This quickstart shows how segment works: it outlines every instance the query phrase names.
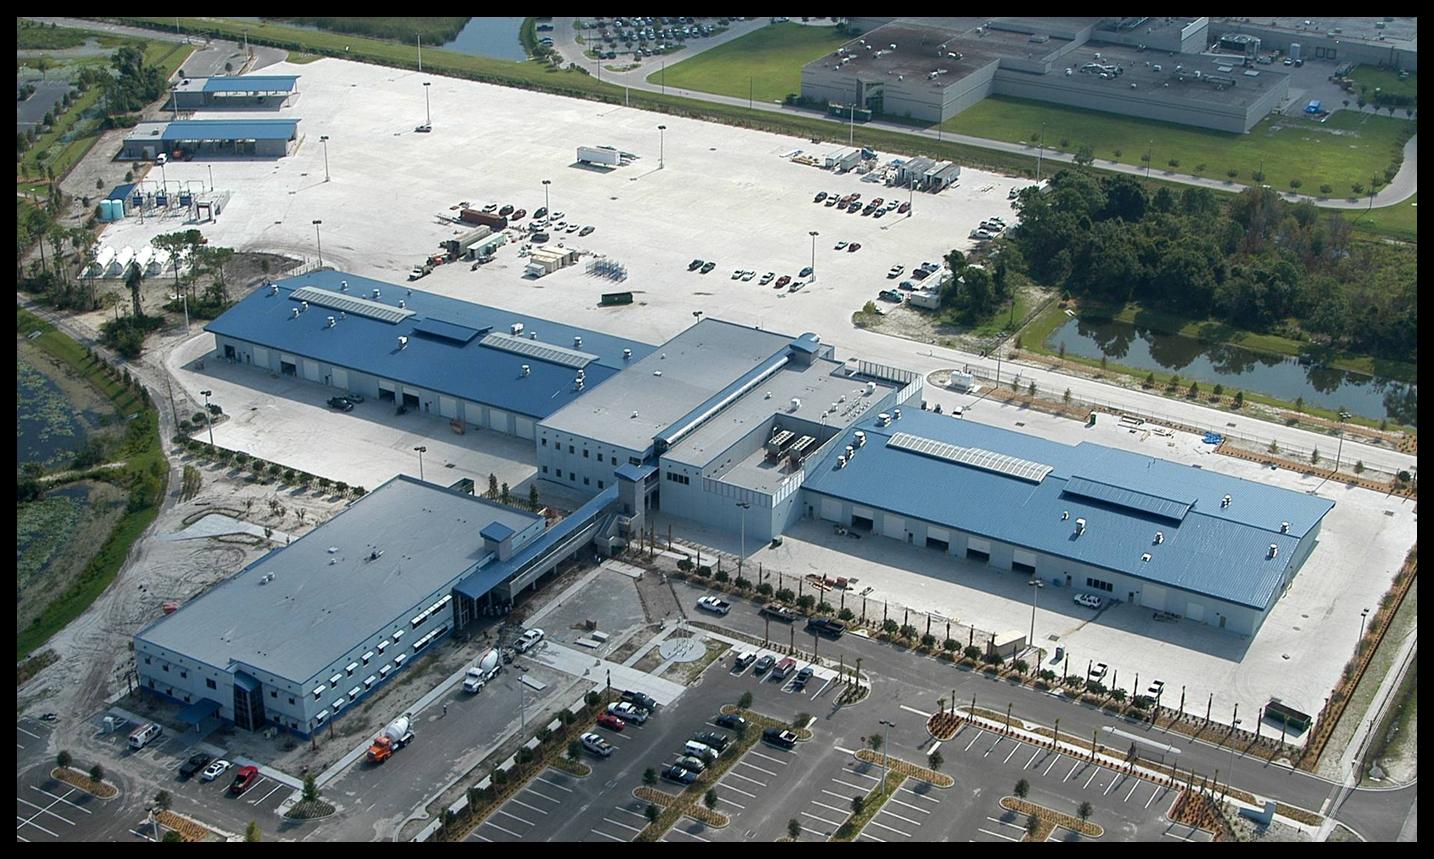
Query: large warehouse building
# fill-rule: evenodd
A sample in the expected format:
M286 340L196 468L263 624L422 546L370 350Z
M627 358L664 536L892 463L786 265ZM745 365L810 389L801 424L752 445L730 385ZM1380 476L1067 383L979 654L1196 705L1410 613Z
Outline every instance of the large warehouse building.
M162 154L172 158L199 157L277 158L289 155L299 141L298 119L240 119L228 120L194 119L169 121L141 122L124 137L118 158L122 160L153 160Z
M867 419L831 449L856 448L844 461L831 454L816 466L804 485L804 514L1046 582L1173 614L1246 635L1254 634L1318 541L1322 519L1334 505L1328 500L1090 443L1071 446L972 422L909 409L893 420Z
M291 106L297 97L297 75L249 75L228 77L184 78L172 89L171 106L176 110L226 109L254 110L259 109L276 109Z
M473 427L533 439L536 423L576 399L583 391L600 385L653 350L653 346L339 272L321 271L258 288L205 328L214 334L219 355L231 361L329 386L336 393L351 392L405 406L412 411L437 415Z
M1208 18L944 18L852 19L853 26L872 29L833 52L807 64L802 70L802 97L822 104L859 107L880 114L936 122L947 120L990 96L1007 96L1238 133L1246 132L1278 107L1288 94L1288 75L1269 66L1246 67L1236 58L1204 55L1209 27Z
M513 559L547 537L542 517L405 477L397 477L372 492L319 528L256 561L180 609L142 628L133 638L140 688L187 706L181 718L190 724L212 726L214 717L252 731L270 724L306 736L396 675L434 641L469 621L477 604L470 598L454 598L455 588L469 579L484 582L468 589L480 597L510 577Z

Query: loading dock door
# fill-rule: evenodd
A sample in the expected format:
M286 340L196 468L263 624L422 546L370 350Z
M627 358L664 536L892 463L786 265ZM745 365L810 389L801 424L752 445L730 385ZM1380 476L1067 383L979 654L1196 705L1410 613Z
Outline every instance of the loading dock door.
M302 365L304 378L309 381L320 381L319 367L317 362L307 359L302 359Z
M1203 622L1205 605L1193 601L1187 602L1185 616L1192 621Z
M900 517L889 514L883 514L883 534L888 537L900 540L905 540L906 530L904 520Z
M484 424L482 414L482 407L475 403L465 401L463 406L467 422L477 428L483 428Z
M1013 557L1012 570L1024 573L1034 573L1036 564L1036 555L1032 552L1018 549L1013 551Z
M822 497L821 503L820 515L822 519L829 521L836 522L842 521L842 514L841 503L834 499Z
M457 418L457 401L453 398L440 395L439 399L440 411L441 416L447 418Z
M489 408L490 429L507 434L511 434L510 421L509 413L496 409Z
M875 530L875 512L868 508L853 506L852 511L851 527L857 530L869 532Z
M253 363L267 370L272 369L270 361L270 354L267 348L259 346L252 347Z
M331 382L332 386L345 390L349 390L349 379L347 370L340 368L333 368L331 375Z
M986 540L972 537L968 540L967 557L976 560L984 562L989 562L990 558L990 543Z
M394 384L382 381L377 382L379 394L379 399L392 402L396 400L396 388Z
M530 440L534 438L534 432L535 428L533 419L515 415L515 432L518 437Z

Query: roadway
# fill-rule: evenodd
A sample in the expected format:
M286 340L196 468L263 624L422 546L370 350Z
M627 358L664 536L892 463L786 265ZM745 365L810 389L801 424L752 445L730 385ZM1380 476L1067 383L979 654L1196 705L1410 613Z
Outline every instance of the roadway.
M1015 143L959 134L946 133L938 129L919 129L903 124L874 120L862 125L939 142L947 141L1010 154L1037 157L1037 147L1027 143ZM650 83L645 79L655 71L653 65L645 63L638 69L623 73L603 72L602 81L645 91L676 94L682 97L747 108L749 100ZM1385 207L1404 202L1417 192L1417 134L1404 146L1404 160L1395 178L1374 196L1372 207ZM1165 181L1228 192L1244 188L1228 181L1196 176L1097 159L1095 163L1102 170L1136 176L1155 177ZM737 24L716 38L694 43L673 58L675 63L767 25L768 19L760 17ZM575 42L571 18L555 18L554 47L568 61L584 65L593 62L583 55L583 47ZM1370 198L1348 199L1330 199L1282 191L1282 197L1291 202L1311 202L1323 208L1349 210L1370 208ZM779 103L758 101L749 105L754 109L809 118L827 119L823 113ZM1041 159L1059 164L1073 164L1075 154L1044 150ZM833 126L833 137L839 137L840 119L829 119ZM620 54L618 59L610 62L626 62Z

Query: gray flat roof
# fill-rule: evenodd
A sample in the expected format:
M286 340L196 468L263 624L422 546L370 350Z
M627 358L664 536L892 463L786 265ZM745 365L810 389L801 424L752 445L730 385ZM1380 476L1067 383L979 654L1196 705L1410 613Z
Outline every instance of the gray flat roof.
M136 638L224 670L236 661L302 684L370 636L409 618L400 614L453 581L486 557L480 531L495 522L521 532L542 517L400 475L379 487L333 518L288 546L273 551L138 634ZM273 579L261 585L260 579L271 572ZM382 553L377 560L368 560L374 550Z
M1223 32L1238 31L1242 25L1286 31L1294 39L1303 34L1313 37L1340 39L1413 50L1417 48L1417 16L1397 17L1390 21L1373 17L1322 16L1307 18L1296 16L1281 17L1241 18L1226 17L1212 18L1212 33L1217 36Z
M542 421L543 428L598 440L631 450L643 451L652 444L654 437L743 375L791 344L793 337L712 319L704 318L626 369Z
M933 89L944 89L976 70L1004 57L1018 57L1038 60L1047 57L1069 41L1056 38L1035 44L1027 34L987 29L981 36L973 36L974 30L961 30L901 19L873 30L843 46L852 58L839 71L873 82L904 76L904 85L918 84L925 79ZM835 51L813 61L808 66L824 65L830 67L841 62ZM938 46L945 46L946 51L961 54L960 61L938 55ZM946 74L928 80L927 75L939 69L946 69ZM896 52L889 51L890 44L897 44Z
M842 362L819 358L809 366L788 365L685 437L664 455L665 459L703 468L747 434L766 423L776 414L779 424L788 418L842 429L866 415L872 405L890 390L890 384L879 382L877 391L870 396L864 396L865 378L860 381L848 375ZM741 460L735 457L730 463L721 463L716 477L750 488L771 491L764 478L752 485L740 479L744 473L728 474ZM792 398L800 399L800 408L791 410ZM834 402L838 407L835 413L825 414ZM773 470L767 470L779 480L782 475Z
M1068 91L1111 93L1134 98L1151 98L1157 91L1160 98L1175 103L1207 104L1218 107L1246 106L1287 80L1288 74L1268 66L1254 65L1255 75L1246 75L1244 66L1232 57L1200 54L1181 54L1100 44L1087 44L1069 53L1046 77L1054 87ZM1118 65L1123 69L1122 74L1112 79L1102 79L1098 75L1079 72L1082 66L1095 61L1097 52L1102 63ZM1233 79L1236 85L1220 89L1202 79L1210 75ZM1180 80L1175 69L1182 66L1185 78ZM1021 75L1015 71L1001 70L1000 75ZM1076 70L1069 76L1064 75L1067 66ZM1198 70L1203 78L1197 81L1192 74ZM1162 67L1158 72L1153 69L1156 64ZM1232 69L1227 72L1219 71L1222 67Z

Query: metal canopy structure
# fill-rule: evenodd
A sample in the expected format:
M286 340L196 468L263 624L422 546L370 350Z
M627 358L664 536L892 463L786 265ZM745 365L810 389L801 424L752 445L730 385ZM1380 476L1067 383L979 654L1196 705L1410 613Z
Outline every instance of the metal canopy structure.
M1051 466L979 448L963 447L905 433L894 433L888 441L887 446L1008 476L1033 483L1040 483L1053 470Z
M1068 480L1063 493L1105 503L1114 506L1178 522L1182 521L1193 505L1193 501L1163 497L1137 491L1074 475Z
M295 301L304 301L317 305L394 324L404 321L415 314L413 310L391 306L370 300L311 287L300 287L291 293L290 298Z
M598 359L597 355L499 332L486 334L480 345L526 356L546 362L579 369Z
M439 338L461 344L466 344L481 333L479 330L435 319L428 318L419 320L414 326L415 333Z

